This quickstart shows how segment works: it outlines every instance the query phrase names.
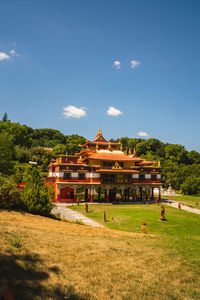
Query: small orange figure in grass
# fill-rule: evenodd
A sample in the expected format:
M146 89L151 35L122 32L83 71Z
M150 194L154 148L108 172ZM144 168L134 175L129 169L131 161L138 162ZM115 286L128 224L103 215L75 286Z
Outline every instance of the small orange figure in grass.
M165 208L162 204L161 209L161 214L160 221L166 221L165 214Z

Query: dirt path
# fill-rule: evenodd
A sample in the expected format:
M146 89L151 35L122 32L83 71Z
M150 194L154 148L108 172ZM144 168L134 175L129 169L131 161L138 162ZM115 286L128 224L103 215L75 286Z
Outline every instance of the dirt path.
M58 203L60 204L56 204L55 208L52 210L52 214L54 214L69 221L74 221L72 222L81 221L83 224L88 225L94 227L106 227L78 212L73 210L66 206L66 204L62 203L64 204Z
M200 214L200 210L195 208L194 208L181 204L181 209L186 211L198 214ZM163 199L162 198L161 202L166 204L172 207L178 208L178 202L173 200Z

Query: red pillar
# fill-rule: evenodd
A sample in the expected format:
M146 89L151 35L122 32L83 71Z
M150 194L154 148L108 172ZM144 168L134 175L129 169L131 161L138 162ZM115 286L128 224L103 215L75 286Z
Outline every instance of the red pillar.
M60 186L56 184L56 191L55 196L56 202L59 202L60 200Z

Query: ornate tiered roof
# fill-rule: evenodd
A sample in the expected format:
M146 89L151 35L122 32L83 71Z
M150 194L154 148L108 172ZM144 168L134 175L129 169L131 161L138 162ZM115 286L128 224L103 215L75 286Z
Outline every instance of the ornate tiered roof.
M126 155L123 151L117 150L110 150L112 151L106 150L97 150L96 152L88 157L90 159L104 160L115 161L121 161L121 162L126 161L130 161L139 162L143 160L137 157L132 157L128 155Z
M80 163L84 161L93 159L94 160L107 161L111 161L111 162L115 161L124 162L132 162L137 163L138 166L146 166L155 164L155 162L149 161L144 160L137 156L135 151L135 149L133 154L129 153L130 154L126 154L122 149L122 147L121 143L116 143L110 142L105 139L102 134L102 130L99 129L97 132L96 137L93 141L86 141L85 145L80 145L82 149L81 149L80 153L78 153Z
M97 132L96 137L93 141L88 141L88 139L84 145L80 145L81 148L90 148L92 145L97 146L106 146L106 147L110 145L112 147L116 149L119 147L120 143L116 143L110 142L105 139L102 134L102 130L100 128Z

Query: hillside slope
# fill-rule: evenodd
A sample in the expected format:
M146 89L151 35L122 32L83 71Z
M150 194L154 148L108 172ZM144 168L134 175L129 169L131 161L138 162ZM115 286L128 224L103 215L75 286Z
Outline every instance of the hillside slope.
M15 296L21 299L127 299L196 299L200 297L200 289L198 283L197 270L181 257L173 255L166 248L162 248L163 237L156 235L146 235L124 232L101 228L91 228L86 226L68 223L20 212L0 211L0 291L7 288L12 291Z

